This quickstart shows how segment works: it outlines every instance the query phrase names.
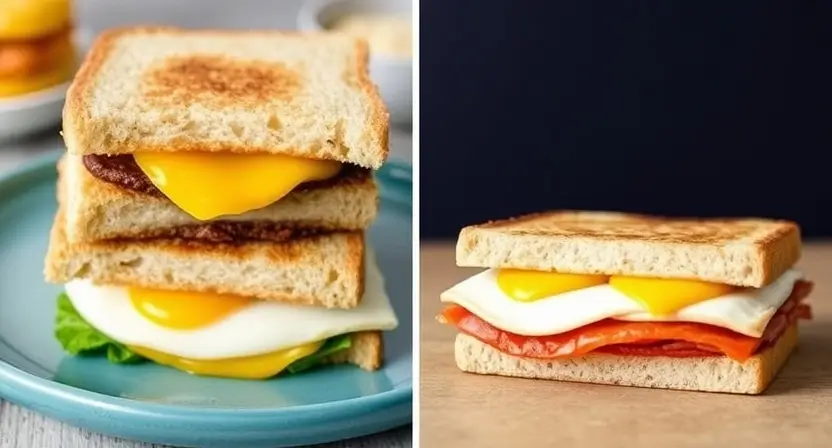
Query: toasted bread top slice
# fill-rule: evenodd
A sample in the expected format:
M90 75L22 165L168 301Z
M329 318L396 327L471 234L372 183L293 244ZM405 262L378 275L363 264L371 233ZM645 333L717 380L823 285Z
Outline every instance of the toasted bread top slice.
M335 33L300 33L277 31L232 31L138 27L113 29L100 35L87 55L69 90L63 113L64 138L70 152L81 154L119 154L143 151L193 151L284 154L307 158L336 160L370 168L379 168L386 159L388 151L388 112L368 72L368 46L365 41Z
M691 279L749 287L761 287L771 283L797 262L801 253L800 229L794 222L752 218L712 219L675 218L604 212L552 211L462 228L456 250L458 266L477 267L511 268L572 273Z

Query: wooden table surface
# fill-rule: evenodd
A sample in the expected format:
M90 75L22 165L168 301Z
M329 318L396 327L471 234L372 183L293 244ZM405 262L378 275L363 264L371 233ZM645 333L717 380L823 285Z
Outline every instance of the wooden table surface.
M696 446L813 447L832 446L832 297L832 243L805 243L803 257L798 266L816 286L810 300L815 315L813 321L801 321L800 345L765 395L746 396L583 384L474 375L458 371L453 358L454 330L436 322L435 317L443 307L437 298L443 290L481 270L455 268L453 244L428 243L421 246L421 444L426 447L537 446L678 447Z

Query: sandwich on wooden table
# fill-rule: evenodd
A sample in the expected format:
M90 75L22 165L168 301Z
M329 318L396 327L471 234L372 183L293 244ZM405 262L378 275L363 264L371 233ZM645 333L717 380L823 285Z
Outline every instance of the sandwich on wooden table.
M814 287L795 266L801 254L800 228L793 222L764 219L688 219L601 212L553 211L466 227L460 233L456 249L457 265L487 269L441 293L441 300L448 304L437 319L458 329L455 345L455 360L461 370L472 373L616 385L744 394L761 394L774 379L798 343L798 319L811 317L809 306L803 302Z
M388 114L368 74L366 42L335 34L192 30L138 27L107 31L96 40L70 89L65 107L63 134L68 150L59 163L58 207L45 264L45 276L50 282L65 283L66 293L60 298L56 335L67 351L74 354L104 349L114 363L148 359L198 374L243 378L266 378L331 362L351 362L371 371L382 365L382 332L397 326L372 249L365 241L364 231L376 220L379 197L372 173L385 163L388 151Z

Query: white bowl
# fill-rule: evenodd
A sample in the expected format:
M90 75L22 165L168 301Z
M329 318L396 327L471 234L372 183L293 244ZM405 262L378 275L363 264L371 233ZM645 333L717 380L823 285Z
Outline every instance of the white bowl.
M409 125L412 120L412 59L392 56L384 54L377 54L371 51L370 58L370 76L378 87L380 93L390 113L391 122ZM412 17L412 3L408 0L306 0L302 5L298 18L298 28L307 31L315 31L326 30L328 26L344 15L354 13L387 13Z
M0 141L18 139L47 129L60 124L65 97L71 81L67 82L42 90L14 97L0 98ZM80 59L89 47L92 38L90 33L83 31L77 31L74 37L77 50Z
M67 82L48 89L7 99L0 99L0 140L16 139L45 130L54 126L61 121L61 115L65 97L69 84Z

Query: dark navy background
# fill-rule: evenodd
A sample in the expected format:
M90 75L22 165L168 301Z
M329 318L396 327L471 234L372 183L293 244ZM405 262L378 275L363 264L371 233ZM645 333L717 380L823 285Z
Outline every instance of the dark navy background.
M754 215L797 219L807 236L832 235L832 124L832 62L832 1L624 1L422 0L421 5L421 145L421 230L423 238L455 238L461 226L489 219L554 208L605 209L680 215L725 216Z

